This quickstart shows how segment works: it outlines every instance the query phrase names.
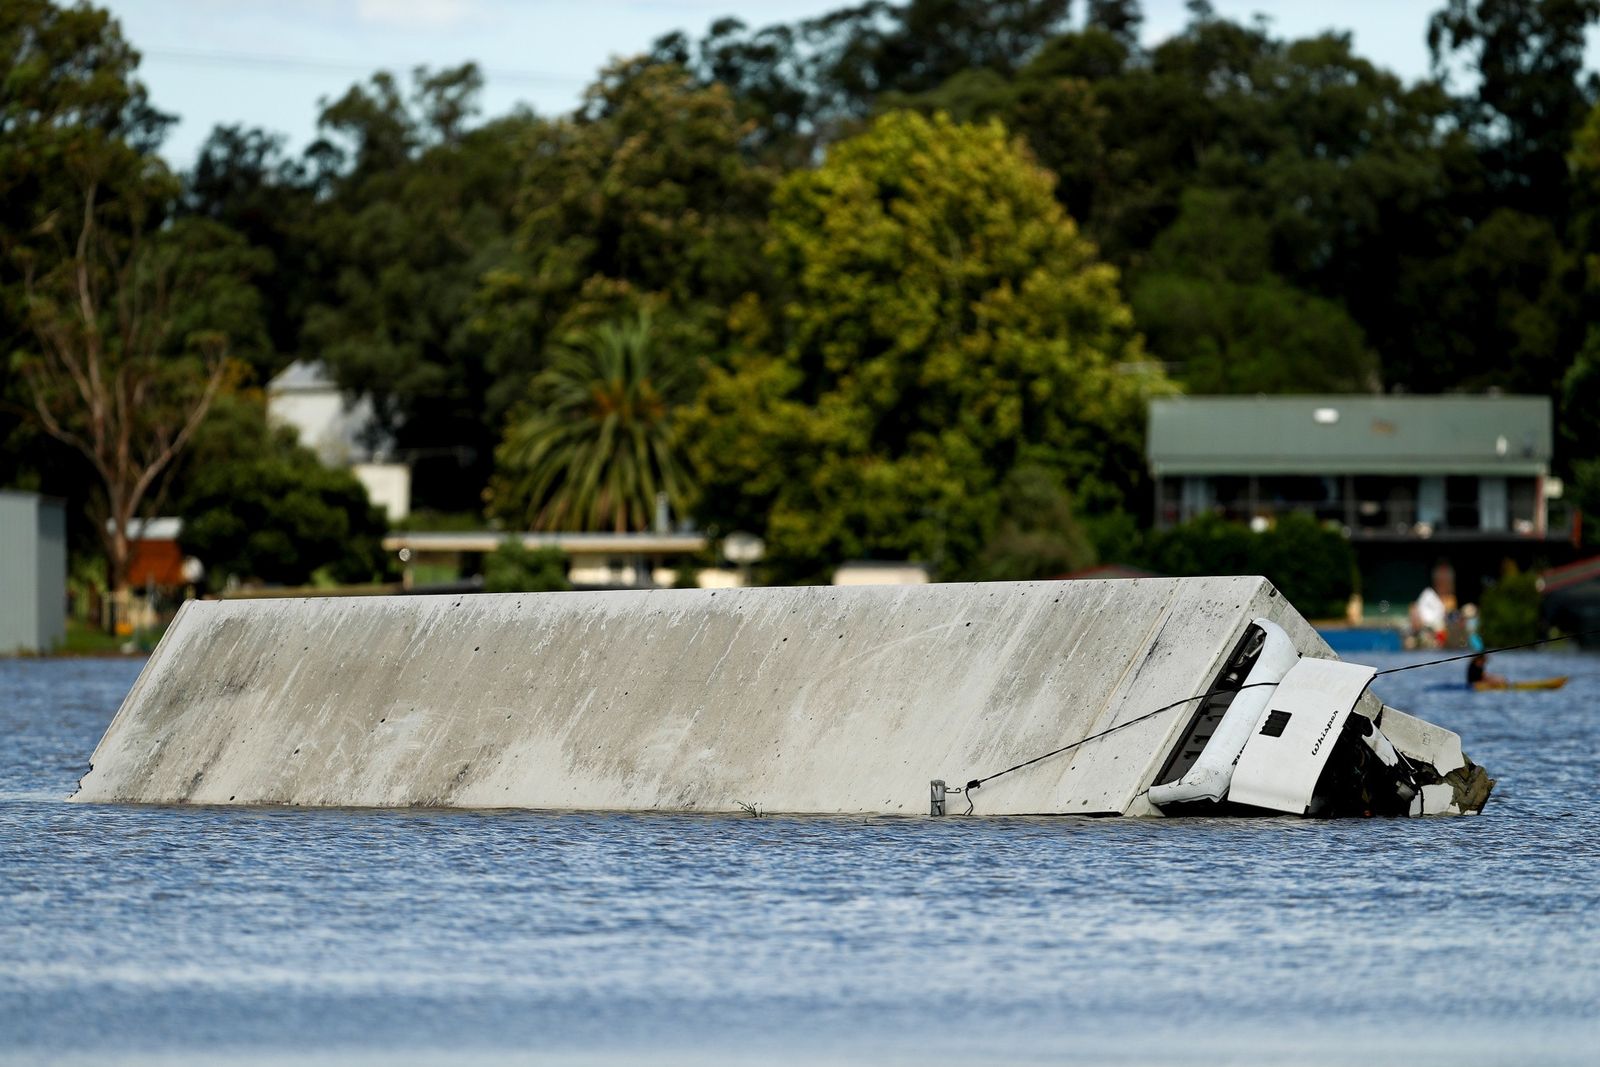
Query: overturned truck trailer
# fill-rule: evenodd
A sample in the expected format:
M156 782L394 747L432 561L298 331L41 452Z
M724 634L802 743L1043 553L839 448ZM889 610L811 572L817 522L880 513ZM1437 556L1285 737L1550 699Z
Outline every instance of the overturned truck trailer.
M1373 668L1339 662L1305 620L1261 577L1225 577L856 588L798 588L195 602L183 607L108 728L74 799L80 802L797 813L923 813L1153 815L1248 813L1416 815L1479 810L1493 782L1463 756L1457 735L1385 705L1371 691ZM932 782L982 783L954 800Z

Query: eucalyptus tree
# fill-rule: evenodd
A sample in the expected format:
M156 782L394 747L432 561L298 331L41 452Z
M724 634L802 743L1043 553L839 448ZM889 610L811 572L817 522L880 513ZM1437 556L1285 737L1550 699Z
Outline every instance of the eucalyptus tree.
M106 12L86 5L64 8L39 0L21 0L0 10L0 243L10 379L3 388L43 434L77 457L88 490L80 496L105 556L109 583L117 601L126 597L131 525L154 509L170 471L215 401L235 379L238 358L262 344L258 296L252 284L261 262L236 234L210 221L170 222L180 185L154 154L168 120L153 109L135 75L139 58Z
M30 411L25 382L8 357L31 338L23 274L40 268L41 244L51 244L81 205L80 171L114 164L119 176L157 168L152 155L171 119L154 108L136 75L139 58L107 11L86 5L65 7L47 0L17 0L0 5L0 220L0 484L23 484L83 500L83 495L70 489L89 472L73 459L74 453L45 435Z
M27 311L34 339L15 359L32 412L47 434L84 457L96 476L88 510L91 525L102 536L112 594L121 599L128 591L132 524L157 508L165 476L191 439L217 398L238 380L235 344L260 336L259 304L250 280L259 263L242 241L221 227L197 221L151 233L135 208L133 229L123 238L108 233L101 220L98 183L88 182L70 238L24 277Z

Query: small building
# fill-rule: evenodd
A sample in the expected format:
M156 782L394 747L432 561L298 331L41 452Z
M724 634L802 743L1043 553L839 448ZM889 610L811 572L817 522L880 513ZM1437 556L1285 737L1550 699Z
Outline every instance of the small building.
M404 567L406 588L439 583L437 578L417 580L417 572L427 575L448 574L447 583L472 572L486 555L500 547L508 538L516 537L527 549L555 548L568 557L568 579L575 588L591 590L668 588L676 584L679 568L699 558L710 547L708 537L698 532L663 532L610 533L580 532L515 533L479 531L392 531L383 540L385 550L397 553ZM722 580L725 572L717 571L710 578L718 588L740 583Z
M183 526L181 517L158 517L145 520L137 519L130 523L127 532L130 545L128 572L129 586L136 590L151 588L166 590L181 588L191 580L186 572L185 561L179 542Z
M351 398L341 391L322 363L302 360L292 363L267 384L269 421L294 429L301 444L315 452L325 466L349 468L365 488L370 502L384 510L390 523L409 516L411 503L411 471L408 465L389 461L395 444L378 426L370 397Z
M1429 583L1431 570L1446 560L1462 575L1462 598L1472 599L1508 558L1526 567L1537 559L1564 554L1567 526L1550 521L1552 407L1549 398L1530 396L1301 395L1164 397L1150 403L1147 457L1155 488L1155 524L1160 529L1212 513L1261 529L1286 512L1303 512L1340 527L1357 548L1368 607L1383 599L1407 602Z
M833 586L882 586L925 585L931 582L930 568L925 564L912 561L848 561L836 567L832 580Z
M67 589L67 557L65 503L35 493L0 490L0 654L48 652L65 640Z
M1600 646L1600 595L1600 555L1587 558L1547 570L1540 576L1541 613L1546 623L1569 633L1587 634L1582 643L1591 646Z
M1547 397L1509 396L1258 396L1162 398L1151 402L1147 458L1157 486L1156 522L1163 527L1211 512L1246 521L1294 510L1341 523L1353 538L1419 538L1544 537L1548 532L1545 486L1551 455L1551 404Z

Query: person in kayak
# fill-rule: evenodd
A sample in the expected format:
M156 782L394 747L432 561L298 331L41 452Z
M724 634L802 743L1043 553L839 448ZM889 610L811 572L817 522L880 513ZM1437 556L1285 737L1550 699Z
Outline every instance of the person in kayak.
M1487 654L1481 653L1469 661L1467 669L1467 685L1472 688L1504 688L1508 683L1505 677L1487 673Z

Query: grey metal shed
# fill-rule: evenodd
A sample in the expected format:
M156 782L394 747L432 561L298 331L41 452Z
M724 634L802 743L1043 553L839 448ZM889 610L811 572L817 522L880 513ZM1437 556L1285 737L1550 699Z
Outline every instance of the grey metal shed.
M64 502L34 493L0 490L0 654L45 652L55 648L65 639L67 575L66 520Z

